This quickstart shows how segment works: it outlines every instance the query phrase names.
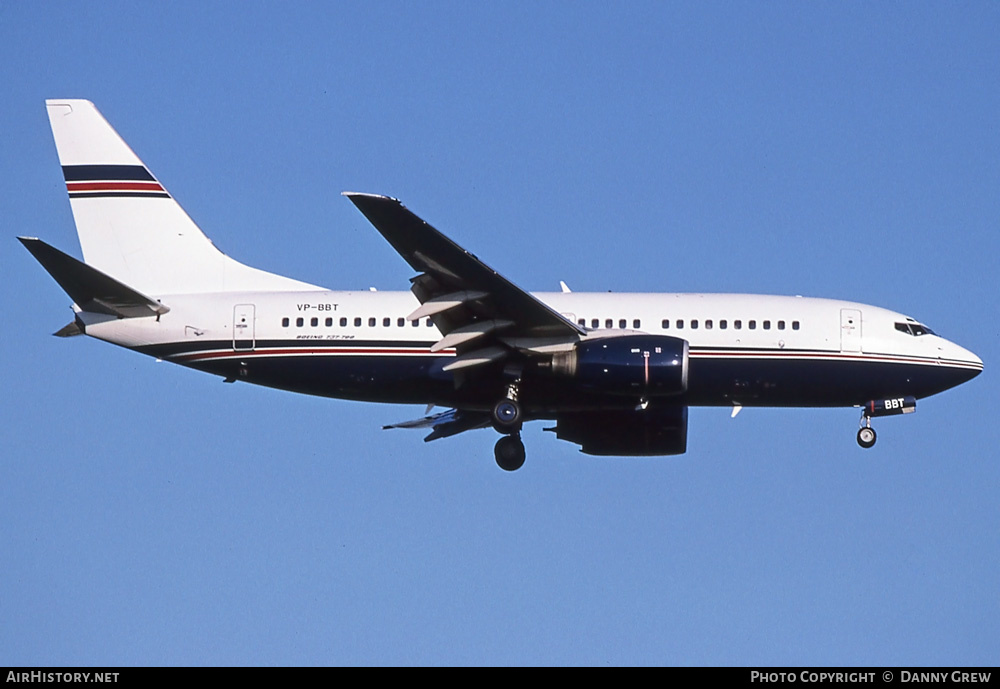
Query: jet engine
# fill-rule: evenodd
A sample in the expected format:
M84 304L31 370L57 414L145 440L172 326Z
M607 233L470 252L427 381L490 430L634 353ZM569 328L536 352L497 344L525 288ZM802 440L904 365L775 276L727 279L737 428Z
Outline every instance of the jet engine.
M571 351L558 353L553 356L551 370L554 375L576 379L581 387L608 394L639 395L644 397L677 395L686 392L688 383L688 341L679 338L653 335L622 335L585 340L576 344Z

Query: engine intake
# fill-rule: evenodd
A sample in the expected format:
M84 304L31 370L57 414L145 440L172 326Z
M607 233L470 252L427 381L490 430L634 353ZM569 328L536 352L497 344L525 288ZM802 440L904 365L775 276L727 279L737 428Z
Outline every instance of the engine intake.
M686 392L688 384L688 341L679 338L651 335L623 335L582 341L576 344L572 351L554 354L552 362L552 371L555 375L573 378L583 387L610 394L653 396L670 396Z

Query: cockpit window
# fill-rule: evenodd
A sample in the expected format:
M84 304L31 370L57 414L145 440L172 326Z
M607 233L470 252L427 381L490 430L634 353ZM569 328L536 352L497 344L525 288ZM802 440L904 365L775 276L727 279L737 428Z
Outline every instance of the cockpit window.
M936 334L929 328L921 324L914 322L895 322L895 330L914 336L920 336L928 334Z

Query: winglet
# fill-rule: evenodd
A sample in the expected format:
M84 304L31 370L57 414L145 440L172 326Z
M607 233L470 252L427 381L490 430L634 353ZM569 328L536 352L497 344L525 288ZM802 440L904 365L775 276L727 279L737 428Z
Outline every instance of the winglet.
M168 307L148 297L94 268L66 254L36 238L18 237L19 240L82 310L92 312L113 315L123 318L131 318L157 316L169 311Z

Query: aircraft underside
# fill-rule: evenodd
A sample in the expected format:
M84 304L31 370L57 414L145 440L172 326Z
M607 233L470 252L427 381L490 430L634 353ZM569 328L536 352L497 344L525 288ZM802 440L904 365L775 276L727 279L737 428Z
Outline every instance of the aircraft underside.
M894 409L864 410L857 442L868 448L876 438L870 422L872 416L913 411L916 399L929 396L972 378L976 372L932 362L881 361L831 352L784 352L781 358L772 353L748 363L746 352L702 357L697 350L691 350L686 391L675 395L649 396L639 389L612 394L582 385L571 386L545 369L522 366L515 378L506 367L481 368L474 375L458 380L442 369L455 357L383 353L391 346L401 348L400 343L352 342L338 347L298 341L259 341L253 348L235 352L228 342L173 343L140 350L233 381L242 381L306 394L359 401L453 407L450 412L386 428L432 428L428 441L477 428L493 427L503 435L495 447L496 460L504 469L516 469L525 461L519 433L522 423L543 418L557 422L550 428L559 438L578 444L586 454L627 456L674 455L686 452L688 406L848 407L865 405L870 400L913 400ZM427 343L414 343L414 351L426 352Z
M231 379L317 396L372 402L450 406L487 411L494 406L498 392L507 388L512 378L501 369L480 371L456 387L451 374L440 370L452 357L358 354L294 355L295 345L288 342L261 343L253 350L234 352L230 343L200 343L199 352L216 352L221 355L196 359L192 349L182 344L140 348L145 353ZM976 371L929 363L892 363L832 356L826 362L815 358L793 359L794 351L782 359L747 361L745 356L701 358L693 350L686 393L657 397L676 405L709 406L852 407L870 400L895 396L928 397L975 377ZM584 386L568 386L565 381L527 369L520 377L520 401L524 411L538 418L552 418L555 414L598 409L631 408L647 396L641 390L611 394L589 390ZM281 355L267 355L268 348L282 348Z

